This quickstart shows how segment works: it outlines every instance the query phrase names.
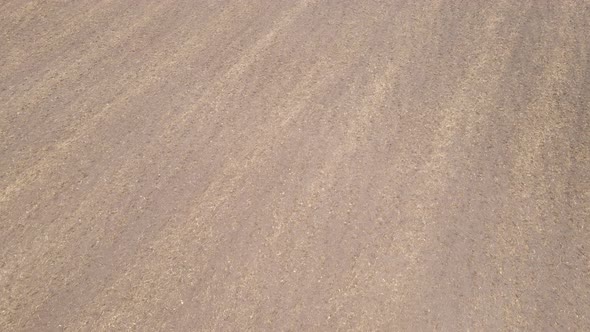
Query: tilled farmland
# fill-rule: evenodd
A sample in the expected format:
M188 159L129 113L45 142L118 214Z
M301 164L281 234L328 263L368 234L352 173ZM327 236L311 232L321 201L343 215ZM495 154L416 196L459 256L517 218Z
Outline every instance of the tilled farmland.
M38 1L0 1L0 331L173 331L333 331L590 330L590 7L586 1L402 1L238 0Z

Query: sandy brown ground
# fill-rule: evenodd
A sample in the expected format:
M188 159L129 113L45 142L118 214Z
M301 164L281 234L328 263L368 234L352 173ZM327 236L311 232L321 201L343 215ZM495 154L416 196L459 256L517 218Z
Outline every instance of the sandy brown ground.
M4 0L0 4L0 330L256 330L444 330L590 330L590 4L586 1L336 1L314 0L44 1Z

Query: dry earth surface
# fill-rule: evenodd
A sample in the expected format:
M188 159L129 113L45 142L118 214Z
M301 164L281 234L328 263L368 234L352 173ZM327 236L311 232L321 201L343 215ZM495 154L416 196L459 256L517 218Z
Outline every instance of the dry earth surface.
M272 330L447 330L590 330L590 2L583 0L495 1L177 0L107 0L51 1L1 0L0 6L0 331L15 330Z

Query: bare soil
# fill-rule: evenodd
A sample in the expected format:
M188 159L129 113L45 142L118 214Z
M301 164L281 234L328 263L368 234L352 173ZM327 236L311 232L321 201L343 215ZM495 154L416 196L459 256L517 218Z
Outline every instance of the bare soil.
M239 0L37 1L8 0L0 2L0 330L60 331L175 330L327 331L332 330L530 330L590 331L590 7L586 1L400 1Z

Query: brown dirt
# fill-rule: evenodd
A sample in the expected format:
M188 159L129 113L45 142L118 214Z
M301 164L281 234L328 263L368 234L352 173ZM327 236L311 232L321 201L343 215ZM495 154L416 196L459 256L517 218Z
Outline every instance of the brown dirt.
M590 330L590 7L586 1L320 1L316 0L160 1L7 1L0 3L0 330L321 330Z

